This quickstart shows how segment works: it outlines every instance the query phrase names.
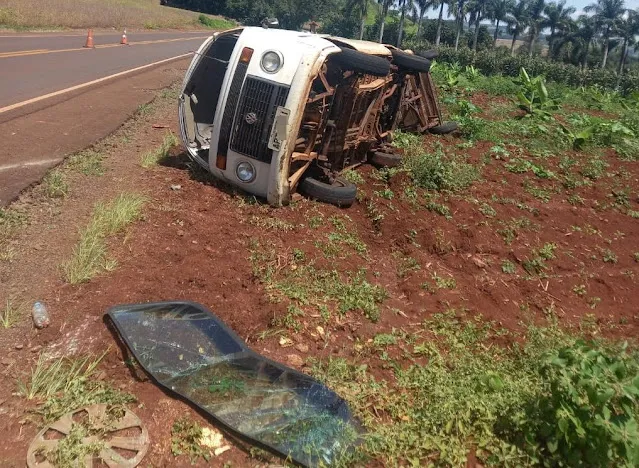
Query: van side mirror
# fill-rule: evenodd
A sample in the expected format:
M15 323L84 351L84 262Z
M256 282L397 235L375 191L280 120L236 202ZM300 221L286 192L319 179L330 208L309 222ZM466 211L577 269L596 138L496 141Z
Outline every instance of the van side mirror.
M271 28L275 28L279 27L279 22L277 18L264 18L261 23L262 27L266 29Z

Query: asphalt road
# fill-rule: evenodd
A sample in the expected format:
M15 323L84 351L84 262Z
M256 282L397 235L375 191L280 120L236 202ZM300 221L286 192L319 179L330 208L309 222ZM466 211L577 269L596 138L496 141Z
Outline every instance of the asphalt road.
M7 106L103 77L196 50L206 37L206 32L185 33L175 32L153 32L149 33L127 33L129 46L120 45L121 33L95 34L94 39L95 49L84 49L86 35L18 35L0 36L0 111Z
M4 136L0 148L0 207L15 199L22 190L40 179L48 169L62 161L65 156L85 148L114 130L136 111L138 106L151 100L157 91L182 77L190 57L175 61L170 59L194 52L209 34L205 31L197 32L127 32L128 46L120 45L121 32L94 34L95 49L85 49L86 34L0 34L0 135ZM149 65L146 69L128 72ZM114 78L108 78L121 73L125 74Z

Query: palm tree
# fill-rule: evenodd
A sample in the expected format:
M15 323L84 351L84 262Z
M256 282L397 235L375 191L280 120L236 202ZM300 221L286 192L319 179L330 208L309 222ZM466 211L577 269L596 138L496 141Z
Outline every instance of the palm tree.
M471 0L469 7L470 12L469 25L474 21L474 32L472 48L473 51L476 51L480 24L480 20L484 18L487 6L487 0Z
M627 58L629 46L637 43L636 36L639 35L639 10L636 11L632 10L627 10L627 17L621 20L618 31L622 39L622 50L617 73L622 74L625 63Z
M514 47L518 37L523 33L527 26L528 22L528 4L527 0L519 0L517 4L513 8L506 18L506 22L509 27L509 33L513 36L510 50L512 55L514 55Z
M399 27L398 32L397 47L401 47L403 37L404 27L406 12L414 9L413 0L398 0L398 4L400 11L400 16Z
M385 27L385 23L389 8L395 2L392 0L377 0L381 7L381 20L379 38L379 43L383 43L383 36Z
M550 28L550 35L548 40L549 46L549 51L548 55L551 59L553 57L555 36L557 30L563 30L571 19L571 15L575 13L576 9L571 6L566 8L566 0L560 0L558 3L552 2L547 5L544 10L547 17L546 21L544 22L544 26Z
M468 5L466 0L452 0L449 6L449 15L451 12L454 16L456 21L456 29L455 50L458 50L460 36L463 30Z
M593 12L597 25L603 30L604 47L601 68L605 68L608 56L610 44L610 38L624 13L625 9L624 0L597 0L597 3L591 4L584 8L584 12Z
M416 36L419 37L424 15L425 15L426 11L432 7L432 3L431 0L414 0L413 4L413 8L415 16L417 20L417 29Z
M494 46L496 46L496 42L498 37L500 22L504 21L505 22L508 15L512 10L514 8L515 2L514 0L491 0L488 5L487 17L491 19L491 21L496 22L496 25L494 33Z
M448 4L447 0L432 0L431 3L434 9L435 8L439 7L439 13L437 26L435 43L435 47L439 46L441 35L441 31L443 20L443 14L444 6Z
M587 69L589 48L598 32L597 23L593 17L585 15L580 15L577 21L578 27L576 34L577 38L584 44L584 49L581 62L582 69Z
M359 14L360 20L360 24L359 39L362 40L364 35L365 24L366 22L368 10L368 0L348 0L346 6L346 10L349 14L355 11Z
M545 22L543 15L545 7L545 0L533 0L529 5L528 11L529 23L529 36L528 51L529 57L533 55L534 46L540 32Z

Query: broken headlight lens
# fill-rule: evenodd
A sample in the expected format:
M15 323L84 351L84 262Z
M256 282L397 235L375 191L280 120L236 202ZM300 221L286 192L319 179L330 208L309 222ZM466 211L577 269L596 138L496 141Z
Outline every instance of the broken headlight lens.
M262 56L261 62L261 66L264 71L268 73L275 73L280 70L283 64L283 58L279 52L273 51L266 51Z
M239 163L236 168L236 174L239 180L246 183L250 182L254 180L256 175L256 171L254 167L251 163L245 161Z

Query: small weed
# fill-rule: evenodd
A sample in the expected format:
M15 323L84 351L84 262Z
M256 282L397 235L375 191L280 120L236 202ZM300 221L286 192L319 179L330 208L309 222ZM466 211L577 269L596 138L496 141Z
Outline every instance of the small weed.
M177 137L172 132L168 132L165 136L161 145L157 148L142 155L140 162L140 165L144 168L149 168L155 166L168 156L172 147L176 146L179 143Z
M617 256L612 250L608 249L603 249L601 252L603 262L608 263L616 264L618 260Z
M639 252L635 252L634 251L633 256L635 262L639 262Z
M374 191L375 195L388 200L392 200L394 197L394 193L391 189L387 188L386 189L379 191Z
M551 193L547 190L541 188L528 183L527 182L524 186L525 191L527 192L544 203L548 203L551 199Z
M345 171L341 174L343 178L344 178L350 182L357 185L363 184L365 181L361 174L358 172L354 170L350 169Z
M65 280L69 283L76 284L87 281L103 270L110 271L115 267L115 263L107 257L106 238L123 230L126 226L140 217L141 210L146 200L142 195L129 193L122 193L109 203L99 202L95 206L93 215L88 225L80 234L80 240L74 249L72 258L62 265Z
M537 251L538 255L543 259L548 260L556 258L554 252L557 246L553 243L546 243Z
M391 334L377 334L373 339L374 346L379 347L386 347L390 345L395 345L397 342L397 337Z
M425 206L430 211L438 214L448 219L452 219L452 215L450 209L447 205L441 204L433 201L429 201Z
M446 278L438 276L436 273L433 273L432 278L435 282L437 288L442 289L456 289L456 279L450 276Z
M509 260L505 259L504 261L503 259L501 266L502 272L506 273L507 274L514 274L516 271L516 265L512 262Z
M582 197L577 194L571 194L567 199L568 203L574 206L579 205L584 205L585 201Z
M400 264L398 268L398 277L402 278L406 277L410 272L417 271L421 269L419 262L414 258L409 256L405 256L400 258Z
M64 198L68 193L69 187L65 177L62 171L58 169L53 169L46 174L42 182L42 188L45 195L50 198Z
M182 455L188 455L192 464L194 463L201 457L208 462L212 455L209 450L205 449L200 443L203 433L203 428L198 424L187 417L183 417L176 420L172 426L171 431L171 453L176 457Z
M583 297L587 292L586 286L583 284L579 284L581 285L575 285L572 290L575 294L581 297Z
M598 306L602 299L599 297L592 297L588 298L587 302L591 309L595 309Z
M628 210L626 214L632 218L637 219L639 219L639 211L633 210Z
M323 218L322 214L317 216L313 216L308 218L307 221L309 228L313 229L317 228L323 224Z
M491 218L496 216L497 214L496 210L486 203L482 203L482 204L479 209L479 210L484 216L491 217Z

